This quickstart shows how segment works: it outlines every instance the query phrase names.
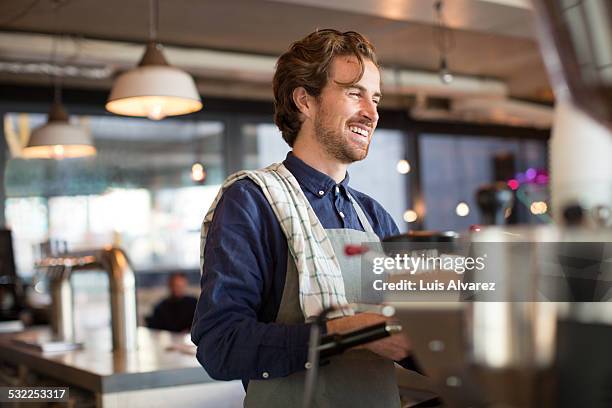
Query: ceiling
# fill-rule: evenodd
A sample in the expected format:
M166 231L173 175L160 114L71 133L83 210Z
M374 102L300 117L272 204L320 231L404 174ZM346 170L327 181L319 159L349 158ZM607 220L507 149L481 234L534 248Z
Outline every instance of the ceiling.
M364 34L375 44L381 64L385 67L436 73L440 56L434 45L434 0L182 0L160 0L159 37L166 47L187 50L209 50L268 57L271 62L294 41L317 28L335 28L341 30L355 30ZM454 46L447 57L453 73L460 76L498 80L507 86L508 97L546 103L553 100L534 32L533 14L527 0L447 0L444 7L446 23L452 28ZM33 37L25 37L18 50L11 48L11 34L67 34L77 47L68 60L73 64L101 63L102 59L88 61L80 55L87 55L87 44L104 52L102 39L113 44L134 45L129 61L120 58L119 52L109 47L105 62L115 70L124 69L139 59L141 47L148 39L148 0L2 0L0 8L0 61L50 61L51 47L42 47L35 52ZM239 97L242 91L248 97L249 87L259 87L266 90L260 95L270 97L269 76L261 84L254 84L236 69L232 76L221 77L198 72L195 55L192 71L188 60L176 62L169 53L169 62L184 66L195 75L202 93L218 94L226 92ZM49 82L44 75L5 72L0 72L0 82L21 83ZM66 81L68 85L86 88L109 88L112 78L96 80L74 78Z

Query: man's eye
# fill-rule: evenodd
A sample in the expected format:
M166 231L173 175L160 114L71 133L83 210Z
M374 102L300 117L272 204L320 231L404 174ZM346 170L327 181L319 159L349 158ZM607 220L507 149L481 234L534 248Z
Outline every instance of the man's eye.
M375 100L377 99L373 100L373 101L377 106L380 102L380 100Z
M350 92L349 95L353 96L357 96L357 97L361 95L357 92Z

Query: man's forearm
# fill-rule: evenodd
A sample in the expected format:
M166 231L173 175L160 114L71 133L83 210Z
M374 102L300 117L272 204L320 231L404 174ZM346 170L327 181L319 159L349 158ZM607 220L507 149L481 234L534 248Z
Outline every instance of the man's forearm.
M288 325L244 320L231 324L219 325L206 332L199 338L197 356L200 362L212 378L220 380L249 379L261 379L281 377L303 370L307 360L310 325L306 324Z

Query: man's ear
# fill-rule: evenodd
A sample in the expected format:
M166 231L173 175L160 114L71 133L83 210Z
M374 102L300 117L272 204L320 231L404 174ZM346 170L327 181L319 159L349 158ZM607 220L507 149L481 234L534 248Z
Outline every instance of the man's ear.
M303 87L299 87L294 89L292 95L294 103L298 109L305 117L310 118L312 114L313 108L314 98L310 95L308 93Z

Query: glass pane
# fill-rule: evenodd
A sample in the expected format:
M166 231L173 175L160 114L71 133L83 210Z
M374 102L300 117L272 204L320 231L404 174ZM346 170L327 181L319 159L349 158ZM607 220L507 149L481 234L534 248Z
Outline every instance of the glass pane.
M48 200L49 216L49 237L56 240L65 241L71 244L76 243L80 243L85 236L88 230L88 200L87 196L77 196L73 197L53 197ZM70 245L71 249L74 246Z
M199 268L199 250L200 228L205 215L220 189L220 185L209 185L211 186L189 187L174 189L160 190L155 194L152 226L156 235L150 238L150 243L153 247L151 251L142 250L142 246L145 245L146 236L141 237L140 241L134 244L131 251L135 256L142 252L143 255L150 254L147 265L143 264L148 270L161 269L173 267L181 269L192 268Z
M26 160L19 157L19 149L11 148L14 156L6 166L6 218L13 231L18 267L22 275L31 276L35 259L35 247L47 240L65 241L69 250L97 248L107 245L117 245L125 250L137 271L198 268L199 258L199 231L202 220L226 175L223 150L224 126L223 122L169 119L159 122L142 119L107 116L71 117L72 122L90 128L98 154L93 158L58 160ZM46 118L44 114L11 114L6 115L12 138L43 124ZM191 170L196 161L204 166L205 180L199 180Z
M523 175L530 169L547 174L546 142L532 140L522 141L515 139L488 137L471 137L467 136L423 134L419 139L423 193L426 209L424 228L432 230L449 230L462 231L467 230L471 225L481 223L481 214L475 200L475 193L481 185L494 182L496 178L493 158L501 156L512 157L513 167L504 181ZM542 222L529 211L530 203L536 199L544 201L548 199L547 179L543 184L527 183L522 180L519 191L532 196L523 199L517 193L514 223ZM461 216L457 206L461 202L468 204L469 214Z
M265 167L273 163L281 162L285 159L286 155L291 149L282 137L282 134L274 124L246 124L242 130L243 134L245 158L244 163L246 169L256 169Z
M403 219L404 212L408 209L409 197L409 181L410 173L402 174L398 170L398 161L406 159L405 142L406 135L401 131L385 129L376 129L369 150L367 158L362 161L354 163L349 167L349 173L351 177L351 186L373 198L381 204L393 218L401 232L405 232L408 226Z
M5 212L7 227L12 230L13 245L16 267L18 275L22 277L31 277L34 273L34 263L37 259L38 249L38 243L45 241L47 238L48 222L48 212L45 198L39 197L29 197L27 198L10 198L5 201Z

